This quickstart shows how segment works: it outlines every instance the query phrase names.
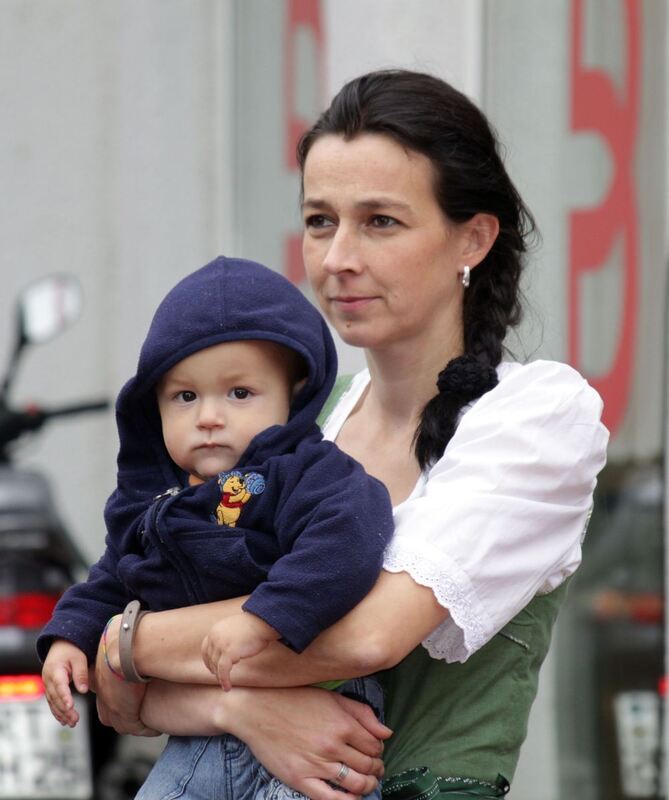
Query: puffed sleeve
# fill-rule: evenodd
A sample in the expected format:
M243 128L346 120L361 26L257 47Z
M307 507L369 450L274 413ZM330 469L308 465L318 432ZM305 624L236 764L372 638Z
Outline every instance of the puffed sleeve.
M512 619L536 594L553 590L578 568L581 557L581 545L591 507L596 478L605 461L608 432L601 422L602 399L573 368L556 362L538 361L525 365L505 363L499 369L500 383L465 412L443 456L428 472L422 492L416 491L395 509L395 535L387 551L384 568L391 572L407 571L416 582L431 588L440 604L449 610L449 618L423 642L432 657L449 661L464 661Z

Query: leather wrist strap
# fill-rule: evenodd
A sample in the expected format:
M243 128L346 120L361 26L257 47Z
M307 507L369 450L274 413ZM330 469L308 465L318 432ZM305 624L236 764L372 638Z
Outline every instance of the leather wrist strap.
M142 617L148 612L142 611L138 600L133 600L127 604L123 612L119 635L119 654L121 671L126 681L136 683L146 683L150 679L140 676L135 667L133 659L132 650L133 642L138 623Z

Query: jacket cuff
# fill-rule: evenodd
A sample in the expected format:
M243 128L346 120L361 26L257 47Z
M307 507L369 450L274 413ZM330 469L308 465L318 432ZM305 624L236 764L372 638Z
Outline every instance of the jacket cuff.
M323 627L304 608L300 608L298 603L277 603L275 598L261 597L257 589L242 606L243 610L255 614L280 633L282 643L297 653L301 653L316 637L321 631ZM295 608L299 608L299 615L295 614Z

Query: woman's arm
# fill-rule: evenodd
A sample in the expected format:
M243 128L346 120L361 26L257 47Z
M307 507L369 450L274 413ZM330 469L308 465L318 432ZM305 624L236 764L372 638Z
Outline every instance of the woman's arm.
M278 689L252 689L238 688L226 693L217 686L193 685L154 680L148 684L133 684L117 680L106 663L100 646L92 685L98 694L98 708L101 720L121 733L152 736L157 731L179 735L211 735L231 733L244 741L270 773L316 800L339 800L341 794L334 791L328 783L336 777L342 762L351 770L340 786L356 797L372 792L384 770L381 758L383 743L393 732L377 720L369 706L332 692L312 688Z
M241 607L246 597L145 614L136 628L133 640L133 659L135 667L140 675L180 683L203 684L217 684L216 677L205 667L202 657L202 643L213 625L228 616L238 615L242 611ZM120 673L119 638L121 615L110 620L106 637L107 658L114 670ZM112 686L106 673L103 669L98 679Z
M97 696L102 722L114 727L118 732L153 736L157 730L176 735L212 735L231 733L244 741L269 772L294 788L317 800L339 800L341 794L334 791L328 783L336 777L343 762L350 770L341 786L356 797L373 792L383 772L382 760L383 742L392 732L378 720L368 706L335 693L317 689L235 689L226 693L218 687L172 683L156 680L147 684L128 684L115 679L104 702ZM100 655L97 665L100 681L93 682L97 690L107 685L112 674Z
M325 631L299 656L280 644L274 644L256 657L239 662L234 668L232 674L234 684L244 686L297 686L325 680L358 677L394 666L447 618L449 612L438 603L432 590L417 583L406 572L392 573L384 571L370 593L346 616Z
M232 599L145 615L137 627L133 644L133 658L137 671L142 675L180 683L217 684L217 679L205 666L202 657L202 643L213 625L226 617L239 614L246 597ZM111 662L116 667L118 656L118 625L108 630L108 651Z
M416 583L407 573L382 573L377 584L355 609L323 633L299 656L280 643L274 644L258 656L239 662L232 670L233 685L242 686L301 686L325 680L355 677L368 674L393 665L406 655L431 631L444 621L448 613L436 600L433 591ZM202 642L212 625L227 616L239 613L245 598L149 614L143 617L136 630L133 648L134 665L140 674L180 683L216 684L216 679L203 664L201 652ZM113 666L119 669L118 644L119 620L109 626L107 637L108 656Z

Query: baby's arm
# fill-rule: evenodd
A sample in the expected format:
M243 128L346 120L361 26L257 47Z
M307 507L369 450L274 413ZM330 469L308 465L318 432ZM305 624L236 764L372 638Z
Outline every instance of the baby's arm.
M244 612L223 619L214 624L202 643L202 656L205 664L212 674L216 676L222 688L228 691L232 688L230 672L234 664L243 659L257 655L272 642L280 638L280 633L259 617L249 612Z
M88 665L86 656L82 650L66 640L56 639L51 645L44 663L42 674L46 697L53 715L62 725L75 726L79 719L79 715L75 708L70 685L71 681L81 694L88 692Z
M382 567L383 552L393 533L392 509L387 490L380 482L368 476L360 466L329 442L320 442L316 452L304 466L287 476L276 506L274 526L281 555L269 568L267 579L258 584L242 607L279 631L282 642L297 653L302 652L321 632L337 622L362 600L375 585Z

